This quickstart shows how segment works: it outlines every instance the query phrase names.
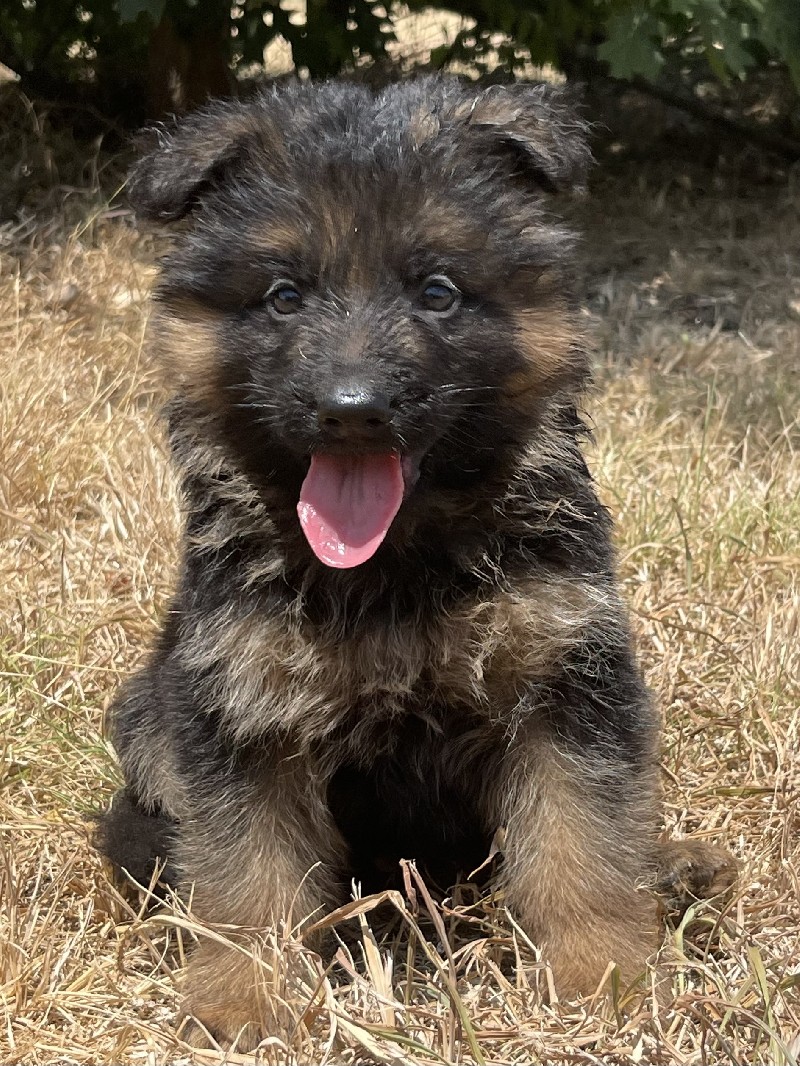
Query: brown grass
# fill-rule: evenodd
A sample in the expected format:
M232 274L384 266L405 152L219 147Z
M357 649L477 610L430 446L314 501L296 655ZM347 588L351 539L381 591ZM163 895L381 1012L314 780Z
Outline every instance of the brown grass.
M800 584L799 326L786 309L797 298L800 219L792 181L759 189L732 174L703 190L692 173L621 167L581 211L589 228L583 290L598 342L600 390L590 405L598 433L590 460L617 520L622 570L649 676L665 711L664 775L670 831L727 842L744 863L738 894L721 916L704 904L671 933L671 1000L657 1017L649 994L620 997L615 1009L542 1007L536 989L546 979L532 947L500 907L461 895L440 911L408 871L411 900L393 894L394 926L375 932L371 900L355 903L331 920L345 933L335 972L287 936L268 937L254 963L287 1001L286 1023L259 1052L268 1063L348 1062L797 1063L800 1058L800 772L796 755L800 738ZM106 803L118 775L102 733L103 708L119 682L140 659L164 606L175 566L178 505L155 412L162 394L143 342L154 248L124 213L70 208L19 215L5 226L0 291L0 579L2 583L2 911L0 915L0 1056L2 1064L219 1062L219 1054L191 1052L174 1029L181 964L197 927L181 902L152 917L113 888L90 844L86 816Z

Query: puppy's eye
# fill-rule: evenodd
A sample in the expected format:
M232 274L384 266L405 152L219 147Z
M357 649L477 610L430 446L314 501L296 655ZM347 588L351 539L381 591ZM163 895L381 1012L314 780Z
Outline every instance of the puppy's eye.
M424 309L435 312L444 312L452 309L460 303L461 294L454 284L447 278L443 276L432 276L425 281L419 297L419 302Z
M302 295L294 284L284 280L280 280L273 285L266 295L266 301L276 312L282 315L292 314L299 310L302 305Z

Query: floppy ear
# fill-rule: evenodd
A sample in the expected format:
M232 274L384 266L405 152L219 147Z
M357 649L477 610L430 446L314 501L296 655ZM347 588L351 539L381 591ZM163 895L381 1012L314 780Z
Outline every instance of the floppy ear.
M591 156L587 141L588 128L570 104L566 92L558 87L545 84L533 85L515 84L491 86L473 100L468 119L468 125L491 136L501 148L515 152L528 175L547 192L579 190L584 186Z
M248 145L262 132L253 112L234 102L215 102L178 121L171 129L161 126L145 131L139 140L139 146L145 153L130 172L127 190L129 200L138 215L151 221L167 223L183 218L196 206L203 191L214 185L229 168L246 153Z

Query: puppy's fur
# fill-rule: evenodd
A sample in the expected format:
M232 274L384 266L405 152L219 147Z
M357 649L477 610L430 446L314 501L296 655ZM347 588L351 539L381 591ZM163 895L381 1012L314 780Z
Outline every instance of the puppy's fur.
M211 104L157 139L132 175L131 198L141 216L166 223L186 219L165 261L156 294L152 337L174 388L168 431L188 510L181 577L156 650L115 702L112 733L128 784L107 815L101 836L111 858L143 879L153 856L169 857L202 919L258 929L342 903L352 876L379 887L400 857L414 858L442 886L479 865L498 826L508 830L500 877L507 900L549 961L561 994L592 992L611 961L634 980L657 945L655 901L640 885L656 877L658 854L657 719L631 649L628 621L617 591L609 523L579 449L584 428L576 411L589 369L570 290L571 233L551 217L551 194L581 184L588 156L582 127L557 90L526 86L478 89L447 80L423 80L374 94L356 85L293 86L238 103ZM333 569L315 558L298 522L297 507L311 456L383 451L403 456L405 499L375 555L354 568ZM187 977L187 1009L225 1039L250 1022L256 1034L270 1023L246 957L209 940L196 948ZM377 431L341 438L319 411L343 381L354 395L379 395L389 411Z

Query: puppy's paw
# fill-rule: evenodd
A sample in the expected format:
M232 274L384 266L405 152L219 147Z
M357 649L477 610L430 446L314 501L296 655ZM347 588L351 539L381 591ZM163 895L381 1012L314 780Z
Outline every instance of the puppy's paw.
M247 1019L241 1009L241 1005L229 1004L227 1010L223 1004L215 1004L212 1014L206 1014L201 1007L195 1006L190 1014L188 1005L182 1010L178 1029L179 1037L192 1047L200 1049L217 1049L246 1053L253 1051L267 1035L258 1023Z
M730 892L738 877L739 863L727 850L720 846L697 840L664 841L659 847L653 887L665 912L670 915L681 915L698 900L724 896Z
M285 958L279 975L261 960L258 941L252 941L246 950L227 943L216 942L209 938L200 941L189 960L183 991L181 1037L196 1047L218 1046L227 1051L250 1052L268 1036L288 1042L297 1025L298 1017L288 1005L294 1000L288 963Z

